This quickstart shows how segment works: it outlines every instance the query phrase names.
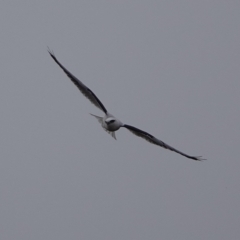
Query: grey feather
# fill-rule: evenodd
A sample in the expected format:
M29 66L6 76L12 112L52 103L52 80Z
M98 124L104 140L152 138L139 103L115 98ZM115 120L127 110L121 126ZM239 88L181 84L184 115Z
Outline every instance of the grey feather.
M86 98L88 98L92 104L93 104L98 108L104 112L106 115L107 111L106 108L104 106L94 93L85 85L77 78L71 73L58 61L53 52L49 48L48 51L50 55L53 59L65 73L70 79L78 88Z
M149 142L153 144L157 145L166 149L173 151L186 157L197 161L205 160L204 158L203 160L201 156L191 156L180 151L174 148L160 140L156 138L152 135L135 127L128 125L124 124L123 127L127 128L130 131L137 136L143 138Z

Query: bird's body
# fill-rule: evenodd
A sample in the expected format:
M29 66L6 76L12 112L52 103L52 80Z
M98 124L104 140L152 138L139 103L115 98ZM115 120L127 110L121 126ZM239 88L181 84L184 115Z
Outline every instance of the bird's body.
M104 118L103 116L102 123L102 127L109 131L116 131L121 127L124 125L119 120L113 116L112 114L110 117L108 113L107 116L106 114Z
M109 113L105 107L93 92L85 85L65 68L57 59L52 51L48 50L48 51L50 55L53 59L62 69L70 79L78 88L83 94L85 97L89 99L91 103L92 103L98 108L105 113L105 116L101 117L93 114L90 114L95 117L102 126L112 137L116 139L115 132L121 128L122 127L124 127L137 136L143 138L151 143L162 147L180 154L188 158L199 161L204 160L199 156L191 156L180 151L172 147L148 133L144 131L130 125L124 124L119 120Z
M116 118L111 114L109 113L105 113L107 114L103 117L97 116L93 114L90 115L94 116L97 119L103 128L116 140L115 131L119 130L119 128L124 126L121 121Z

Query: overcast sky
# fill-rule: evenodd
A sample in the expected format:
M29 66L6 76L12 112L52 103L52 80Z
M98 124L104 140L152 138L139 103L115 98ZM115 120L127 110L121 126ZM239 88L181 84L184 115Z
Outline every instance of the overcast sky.
M0 239L7 240L73 240L77 239L118 240L174 240L225 240L240 239L240 126L240 1L202 0L142 1L64 0L20 1L2 1L0 11L0 70L1 75L0 102L1 119L0 130L1 159L0 166ZM207 161L197 162L151 144L135 136L126 129L121 129L116 133L117 141L107 134L90 114L103 115L77 89L47 53L47 45L51 48L61 63L86 84L99 98L110 112L123 122L147 131L176 148L191 155L202 155Z

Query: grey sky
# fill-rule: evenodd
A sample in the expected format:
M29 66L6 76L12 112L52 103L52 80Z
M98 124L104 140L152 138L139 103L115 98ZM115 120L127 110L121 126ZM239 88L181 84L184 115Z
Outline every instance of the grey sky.
M141 240L176 239L180 240L205 239L240 239L240 158L239 144L240 134L240 80L240 1L178 1L48 1L5 1L1 3L0 14L1 39L0 50L1 81L0 96L1 121L0 128L1 159L0 176L0 239L33 239L38 240L89 239L108 240L136 239ZM88 113L101 114L77 89L47 54L47 45L53 50L61 63L93 90L110 112L125 123L133 125L151 133L160 139L182 151L192 155L202 155L209 160L203 163L193 161L144 141L123 128L116 133L118 140L112 139Z

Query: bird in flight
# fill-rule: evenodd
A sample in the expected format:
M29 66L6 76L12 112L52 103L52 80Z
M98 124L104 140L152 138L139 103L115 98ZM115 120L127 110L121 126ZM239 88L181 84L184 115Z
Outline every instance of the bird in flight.
M116 139L115 132L116 131L123 127L127 129L134 134L139 137L143 138L149 142L182 155L188 158L198 161L205 160L200 156L192 156L184 153L174 148L160 140L148 133L133 126L126 124L124 124L119 120L109 113L105 107L99 99L94 93L92 90L91 90L77 78L62 65L55 56L53 52L49 48L48 51L53 60L54 60L70 79L77 87L82 93L85 97L89 99L92 104L93 104L102 111L104 112L105 116L103 117L97 116L93 114L90 114L95 117L105 130L115 139Z

